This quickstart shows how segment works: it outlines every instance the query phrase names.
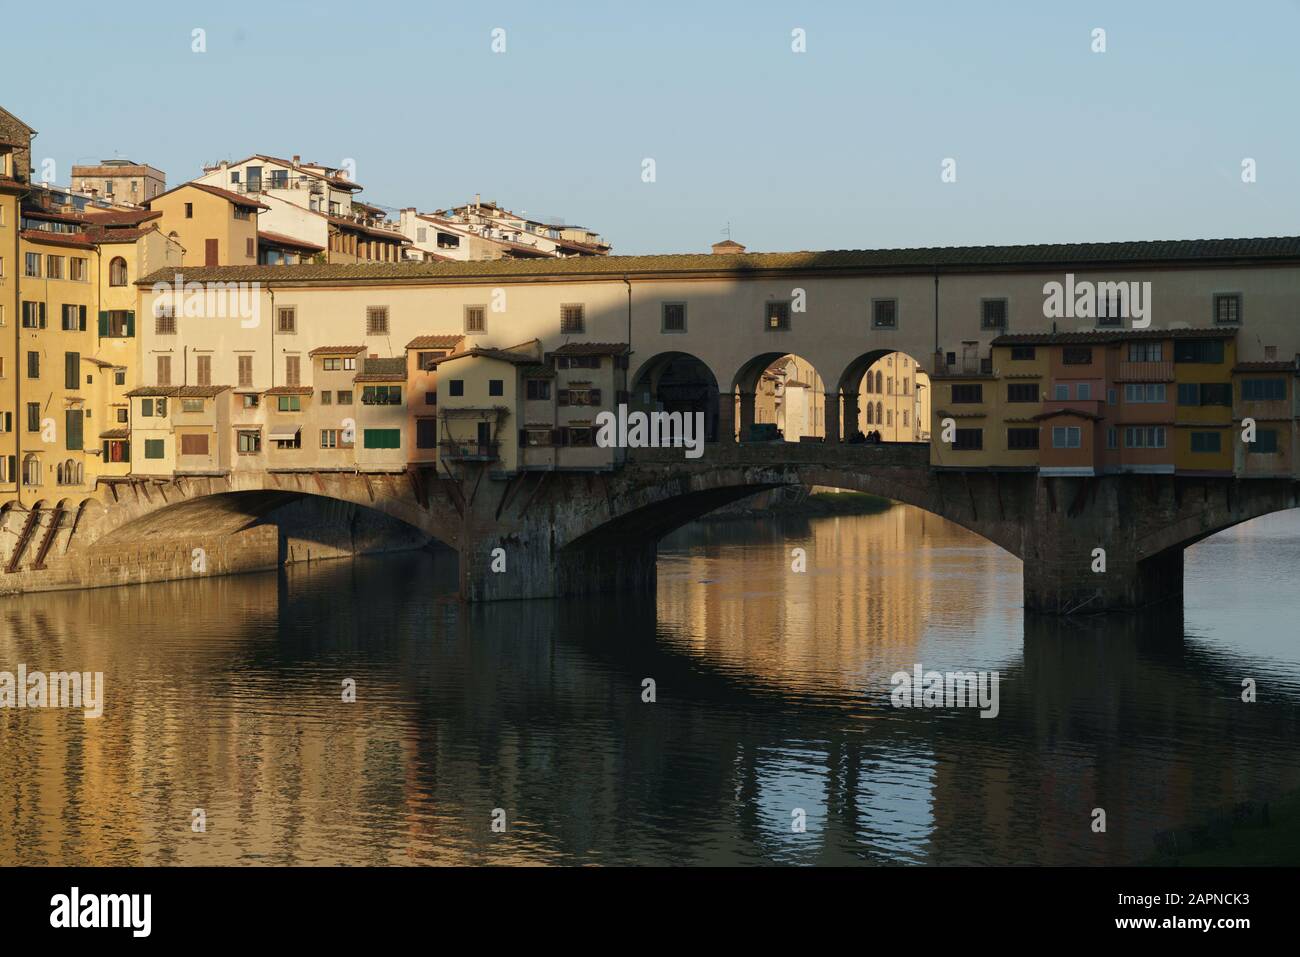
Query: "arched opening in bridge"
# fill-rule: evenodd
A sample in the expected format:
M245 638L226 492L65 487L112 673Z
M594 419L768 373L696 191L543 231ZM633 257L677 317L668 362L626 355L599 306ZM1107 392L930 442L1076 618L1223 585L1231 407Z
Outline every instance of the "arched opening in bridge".
M929 441L930 433L932 389L929 376L920 362L906 353L884 349L877 349L862 354L848 364L840 378L837 391L841 407L841 433L845 442L868 441L921 443Z
M716 442L718 438L719 410L719 389L716 377L706 364L694 356L680 352L665 352L652 357L640 366L631 391L632 408L647 411L681 412L685 415L704 414L705 442Z
M257 568L385 552L444 549L444 544L429 527L418 524L420 509L410 515L339 498L294 489L265 489L223 492L184 499L153 510L116 527L92 543L92 549L123 551L169 543L207 549L219 548L235 556L245 551L256 554ZM273 526L276 533L267 538L266 527Z
M810 362L796 354L771 352L757 356L745 363L737 372L732 382L734 438L742 442L781 440L793 442L822 440L826 434L826 391L822 378Z

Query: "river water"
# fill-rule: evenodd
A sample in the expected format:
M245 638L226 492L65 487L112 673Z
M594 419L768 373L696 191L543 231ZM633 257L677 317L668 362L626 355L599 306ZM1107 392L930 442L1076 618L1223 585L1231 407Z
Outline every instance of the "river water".
M1300 788L1300 588L1300 513L1273 515L1211 538L1187 551L1187 606L1180 622L1023 619L1019 561L964 530L904 505L868 516L714 522L689 526L662 543L656 599L528 602L464 608L452 601L456 560L450 552L401 554L322 563L253 575L0 600L0 669L103 671L106 691L101 718L70 709L0 710L0 864L630 864L1128 863L1150 856L1156 831L1197 822L1216 807ZM998 672L998 716L986 719L973 708L893 708L890 675L923 669ZM1258 701L1240 701L1244 678L1256 681ZM1106 832L1092 830L1095 808L1106 811Z

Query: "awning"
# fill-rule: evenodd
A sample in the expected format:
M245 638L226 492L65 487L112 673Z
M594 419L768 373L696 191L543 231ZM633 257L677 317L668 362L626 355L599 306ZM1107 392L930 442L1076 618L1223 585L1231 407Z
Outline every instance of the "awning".
M268 434L269 441L291 441L297 438L301 427L293 425L278 425L271 428Z

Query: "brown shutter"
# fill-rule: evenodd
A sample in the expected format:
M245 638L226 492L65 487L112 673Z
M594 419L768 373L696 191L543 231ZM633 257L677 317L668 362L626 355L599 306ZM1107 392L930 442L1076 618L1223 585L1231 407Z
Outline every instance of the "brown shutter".
M218 239L205 239L205 266L219 266Z

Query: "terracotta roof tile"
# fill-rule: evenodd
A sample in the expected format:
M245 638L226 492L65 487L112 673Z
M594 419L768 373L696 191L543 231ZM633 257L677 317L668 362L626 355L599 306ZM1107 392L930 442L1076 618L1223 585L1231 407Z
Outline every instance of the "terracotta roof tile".
M668 275L757 275L795 272L809 274L890 274L950 272L1064 271L1068 269L1189 265L1248 265L1262 263L1300 263L1300 236L1267 238L1009 246L950 247L773 253L550 257L531 260L510 259L423 263L415 262L258 267L240 266L195 268L189 271L196 280L263 280L281 283L360 279L454 281L463 279L547 276L577 278Z
M407 343L405 349L423 349L456 348L465 337L461 334L434 334L419 336Z
M314 356L322 354L336 354L341 356L352 355L365 350L366 346L362 345L358 346L331 346L319 346L309 351L309 356Z
M552 354L558 356L593 356L620 355L628 352L629 348L626 343L570 342L555 349Z

